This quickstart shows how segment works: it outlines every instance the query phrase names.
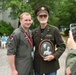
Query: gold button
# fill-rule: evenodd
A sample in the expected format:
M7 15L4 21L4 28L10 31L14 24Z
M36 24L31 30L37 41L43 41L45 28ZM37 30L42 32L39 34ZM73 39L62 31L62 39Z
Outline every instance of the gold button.
M41 40L43 40L42 37Z
M49 31L49 30L50 29L46 30Z

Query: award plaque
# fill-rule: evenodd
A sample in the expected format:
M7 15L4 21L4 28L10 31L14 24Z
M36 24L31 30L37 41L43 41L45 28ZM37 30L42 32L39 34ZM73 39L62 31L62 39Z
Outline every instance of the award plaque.
M42 56L40 57L44 57L50 55L54 53L54 48L53 43L49 40L48 39L41 41L41 43L39 45L39 54Z

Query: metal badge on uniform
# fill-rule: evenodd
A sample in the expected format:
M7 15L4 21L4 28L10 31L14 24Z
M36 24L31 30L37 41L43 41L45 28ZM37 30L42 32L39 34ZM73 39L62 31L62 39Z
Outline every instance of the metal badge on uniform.
M41 10L45 10L45 8L43 7L41 7Z
M31 55L34 60L34 50L32 49Z
M50 40L46 39L42 41L41 42L39 45L39 53L41 57L44 57L50 55L54 53L54 46L52 42Z
M50 34L45 35L48 37L52 37L52 35Z
M33 52L32 50L31 55L34 60L34 51Z

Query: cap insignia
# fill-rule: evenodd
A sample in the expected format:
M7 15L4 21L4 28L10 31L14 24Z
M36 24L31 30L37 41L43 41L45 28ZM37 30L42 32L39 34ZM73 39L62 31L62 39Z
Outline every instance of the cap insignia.
M43 7L41 7L41 10L45 10L45 8Z

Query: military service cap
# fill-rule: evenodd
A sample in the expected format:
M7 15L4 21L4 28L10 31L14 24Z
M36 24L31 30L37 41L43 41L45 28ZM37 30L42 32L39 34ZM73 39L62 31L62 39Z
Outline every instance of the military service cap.
M35 13L35 15L37 15L41 12L44 12L49 13L49 9L45 6L38 6L40 7L36 8Z

